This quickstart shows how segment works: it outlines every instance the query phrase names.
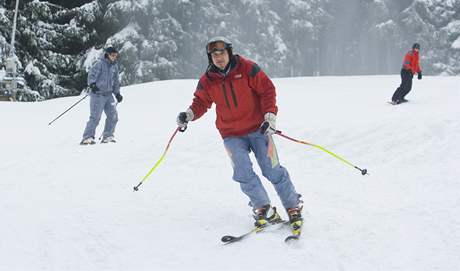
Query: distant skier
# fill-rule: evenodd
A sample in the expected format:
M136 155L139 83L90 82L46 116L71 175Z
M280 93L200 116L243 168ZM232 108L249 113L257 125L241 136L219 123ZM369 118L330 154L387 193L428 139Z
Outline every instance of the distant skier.
M120 87L117 60L119 53L114 47L109 47L105 49L104 57L99 60L90 70L88 74L88 85L90 89L90 117L83 134L83 138L80 144L82 145L95 144L95 130L99 123L103 110L107 116L103 133L101 143L115 142L114 136L114 132L118 119L118 114L116 108L116 104L122 102L123 97L120 93ZM114 96L115 94L116 102Z
M422 72L419 63L419 56L420 44L414 43L412 47L412 50L407 53L403 61L403 65L401 71L401 78L402 82L395 92L392 97L392 104L397 104L408 101L404 97L411 91L412 85L412 79L414 74L418 73L418 79L421 80L422 78Z
M185 128L189 121L197 120L211 108L212 104L216 104L216 125L224 141L224 145L231 160L233 168L233 179L240 184L241 191L249 197L253 212L256 227L281 219L274 206L272 207L268 195L259 178L254 171L248 153L253 152L264 176L272 182L289 216L290 221L293 227L301 228L302 222L302 202L292 183L287 170L280 165L272 136L276 129L276 115L277 111L275 87L270 79L260 68L257 64L241 56L233 54L231 41L224 37L215 37L205 45L209 63L206 71L201 77L198 83L191 106L184 112L179 113L177 120L178 127Z

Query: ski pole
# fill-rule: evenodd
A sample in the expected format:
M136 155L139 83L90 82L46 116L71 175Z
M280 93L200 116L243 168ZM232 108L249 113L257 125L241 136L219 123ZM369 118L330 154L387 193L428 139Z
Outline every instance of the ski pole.
M298 143L311 146L319 149L329 154L346 164L360 171L362 175L366 175L366 174L370 175L367 173L367 169L362 169L354 165L343 158L332 152L328 150L321 146L303 141L295 139L283 134L282 133L282 132L278 130L274 133L276 134L287 139L295 142Z
M88 97L89 93L86 94L86 95L70 107L58 116L47 125L50 125L55 121L61 117L63 115L70 110L79 103L87 97Z
M183 132L185 131L187 127L182 128L178 126L169 140L165 149L163 153L159 159L150 170L143 178L139 183L138 185L134 186L134 191L138 191L139 186L147 179L160 164L163 160L168 150L173 139L177 133L178 131Z

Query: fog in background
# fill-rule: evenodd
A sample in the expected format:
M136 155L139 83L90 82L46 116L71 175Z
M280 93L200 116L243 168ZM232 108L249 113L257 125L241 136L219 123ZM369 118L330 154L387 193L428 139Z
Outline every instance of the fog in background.
M21 2L15 48L19 64L29 87L45 99L77 94L86 86L86 74L90 66L102 53L102 48L111 45L117 47L121 53L119 61L123 85L160 80L183 78L197 78L206 69L207 59L204 48L206 42L210 37L224 35L233 42L235 52L254 60L272 77L341 75L398 74L401 67L403 57L415 41L421 44L421 63L424 74L439 75L460 75L460 0L285 0L241 0L229 1L191 0L146 0L52 1L48 2L25 0ZM10 40L14 1L0 0L0 46L4 56Z

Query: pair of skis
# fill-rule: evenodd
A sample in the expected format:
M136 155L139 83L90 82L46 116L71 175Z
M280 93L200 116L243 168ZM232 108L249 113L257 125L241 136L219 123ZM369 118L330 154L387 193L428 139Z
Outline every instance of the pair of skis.
M268 228L270 228L277 225L285 226L290 224L289 221L283 220L282 221L281 219L273 222L271 222L262 226L255 226L254 228L247 232L238 236L226 235L221 238L221 241L225 244L229 244L233 243L238 242L255 233L258 233L264 231ZM289 243L292 241L298 240L300 237L301 231L301 227L294 227L291 234L285 238L284 242Z

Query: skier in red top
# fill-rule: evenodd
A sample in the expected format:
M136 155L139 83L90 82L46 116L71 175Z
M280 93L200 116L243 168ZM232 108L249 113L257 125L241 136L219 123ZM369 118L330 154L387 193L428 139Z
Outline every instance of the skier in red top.
M268 195L259 178L253 169L248 153L253 152L264 176L273 184L289 217L292 226L300 228L302 221L301 213L302 207L302 202L292 183L287 170L279 164L278 155L271 135L276 132L276 116L277 112L275 87L270 79L260 68L257 64L238 55L234 55L231 42L223 37L217 37L212 39L207 43L206 48L209 64L207 70L201 77L198 83L191 106L184 112L179 113L177 121L178 127L185 128L189 121L197 120L211 108L212 104L216 104L216 125L224 141L224 145L231 160L233 168L233 179L240 184L241 191L249 197L257 227L263 226L267 223L279 221L280 217L275 208L271 204Z
M401 71L401 78L402 82L395 92L392 97L392 103L397 104L409 101L404 98L411 91L412 85L412 79L414 74L418 73L418 79L421 80L422 78L422 72L419 63L419 56L420 44L414 43L411 50L406 54L404 59L403 64Z

